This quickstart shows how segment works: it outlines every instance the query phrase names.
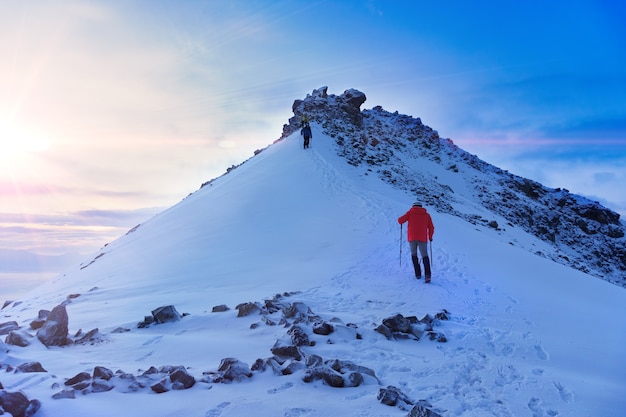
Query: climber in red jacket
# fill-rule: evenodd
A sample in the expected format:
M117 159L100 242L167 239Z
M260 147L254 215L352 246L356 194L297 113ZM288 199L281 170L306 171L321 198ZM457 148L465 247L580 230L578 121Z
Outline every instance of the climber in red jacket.
M421 279L421 270L419 260L417 253L418 247L420 252L424 266L425 278L426 283L431 283L431 275L430 262L428 254L428 242L433 240L434 231L434 227L431 216L427 211L420 203L416 202L405 214L398 218L398 223L403 224L408 221L407 235L410 246L412 259L416 278Z

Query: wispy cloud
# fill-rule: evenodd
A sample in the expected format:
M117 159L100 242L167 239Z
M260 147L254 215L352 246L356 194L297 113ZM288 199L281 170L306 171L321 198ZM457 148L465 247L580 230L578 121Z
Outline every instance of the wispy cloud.
M47 255L52 254L56 255L63 254L67 252L86 253L93 251L125 233L131 228L150 219L154 215L162 209L159 208L146 208L134 210L85 210L64 214L35 214L13 213L0 213L0 249L29 251L34 254Z

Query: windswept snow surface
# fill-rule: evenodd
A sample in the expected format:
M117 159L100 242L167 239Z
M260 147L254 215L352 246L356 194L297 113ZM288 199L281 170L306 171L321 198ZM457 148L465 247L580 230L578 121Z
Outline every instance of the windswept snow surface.
M72 294L80 295L67 304L71 333L98 328L104 339L98 344L45 348L35 339L29 347L0 346L0 363L14 365L39 360L48 373L0 373L0 380L6 391L20 391L43 402L37 416L180 416L193 417L286 416L407 416L407 411L381 404L376 397L380 387L397 386L413 400L427 399L442 416L626 416L626 366L626 290L552 262L508 243L512 239L541 247L546 244L512 228L505 237L493 229L468 224L459 218L431 211L436 229L433 245L433 283L414 280L408 246L396 220L415 199L338 158L333 140L314 125L311 149L304 150L296 132L99 251L90 258L2 311L2 321L16 320L25 330L41 308L50 310ZM263 324L259 315L237 318L236 304L267 300L284 291L292 293L285 300L305 302L316 315L357 325L361 339L340 335L316 336L317 345L303 348L307 353L350 361L374 370L380 383L370 382L355 388L332 388L321 382L303 383L301 371L283 377L266 370L243 382L229 384L197 383L192 389L155 394L149 390L126 394L120 386L108 392L77 395L75 399L52 399L67 378L99 366L136 374L152 366L183 365L199 380L204 372L217 370L222 358L234 357L251 365L258 358L269 358L275 341L285 337L287 328ZM421 317L444 309L451 313L450 319L437 325L448 341L389 340L373 330L386 318L397 313ZM138 329L136 324L157 307L171 304L188 315L178 322ZM232 310L212 314L212 306L227 304ZM119 326L131 331L112 334Z

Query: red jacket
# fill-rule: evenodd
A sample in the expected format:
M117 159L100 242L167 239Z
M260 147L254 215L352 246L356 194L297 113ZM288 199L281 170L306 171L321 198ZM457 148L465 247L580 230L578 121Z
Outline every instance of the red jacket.
M402 224L408 221L407 236L408 234L408 241L419 241L426 242L433 239L434 231L434 227L431 216L427 212L425 208L417 206L412 206L405 214L398 218L398 223Z

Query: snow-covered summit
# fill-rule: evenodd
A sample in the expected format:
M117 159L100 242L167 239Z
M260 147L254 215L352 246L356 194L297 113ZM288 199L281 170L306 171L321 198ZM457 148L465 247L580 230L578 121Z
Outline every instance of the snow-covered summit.
M326 86L315 90L303 100L296 100L293 105L294 116L283 129L283 137L297 130L304 116L321 124L324 133L334 138L340 153L352 165L360 168L359 173L376 175L397 188L408 192L440 211L453 214L475 224L489 225L505 239L512 237L506 231L516 226L550 244L551 250L543 251L533 247L525 247L533 252L621 286L626 286L626 229L619 214L593 201L560 188L552 189L528 178L523 178L498 168L459 148L449 139L440 138L438 132L423 124L419 118L388 112L378 106L370 110L359 109L366 99L365 94L352 88L337 96L328 94Z

